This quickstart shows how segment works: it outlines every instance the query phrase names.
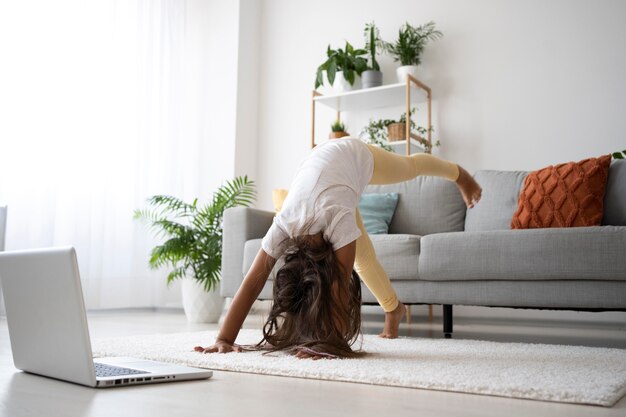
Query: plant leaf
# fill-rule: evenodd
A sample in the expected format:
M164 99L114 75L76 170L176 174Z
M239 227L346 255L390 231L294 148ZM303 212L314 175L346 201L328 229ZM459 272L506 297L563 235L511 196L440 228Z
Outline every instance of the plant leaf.
M355 72L351 69L345 69L343 73L344 74L344 78L351 84L349 85L353 85L355 80Z
M350 43L346 41L345 47L346 53L346 54L351 55L355 55L353 47Z
M319 88L323 83L323 72L321 68L318 68L317 70L315 84L315 89Z
M186 275L186 271L184 267L177 267L179 268L175 268L168 274L167 279L167 283L168 287L175 279L180 279L185 277Z
M330 84L331 85L333 85L335 80L337 69L337 63L335 59L334 59L329 62L329 63L327 71L327 77Z

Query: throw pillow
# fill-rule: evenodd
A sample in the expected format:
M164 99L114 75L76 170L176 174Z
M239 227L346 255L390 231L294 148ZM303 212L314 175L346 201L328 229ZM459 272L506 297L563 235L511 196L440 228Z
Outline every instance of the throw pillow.
M388 233L389 226L394 215L398 200L398 193L372 193L368 194L362 194L359 204L359 209L366 231L370 234L384 234Z
M611 156L607 155L597 158L590 158L577 162L566 163L548 167L530 173L526 178L518 199L518 207L512 218L511 229L519 229L560 227L575 227L601 225L603 211L603 202Z

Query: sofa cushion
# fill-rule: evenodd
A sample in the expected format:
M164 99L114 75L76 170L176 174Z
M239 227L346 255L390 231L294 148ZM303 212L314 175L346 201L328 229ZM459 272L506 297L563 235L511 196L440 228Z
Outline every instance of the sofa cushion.
M381 264L391 280L418 280L418 261L420 250L420 236L403 234L399 234L391 235L384 234L370 236L373 245ZM244 276L250 268L255 257L261 247L261 239L248 240L245 244L244 251L243 267L242 272ZM278 268L275 267L269 279L273 279ZM278 267L281 261L279 259Z
M422 237L419 265L420 279L433 281L484 280L626 280L626 227L618 226L598 226L594 227L535 229L517 230L451 233L431 235Z
M387 234L392 219L397 205L398 197L398 193L366 193L361 196L358 207L365 229L370 235L375 234Z
M465 224L465 231L475 231L506 230L510 229L511 218L517 207L518 197L524 180L527 174L525 171L504 171L482 170L476 172L474 177L481 186L483 190L481 200L472 208L467 209Z
M604 214L602 224L607 225L626 226L626 160L615 160L610 166L604 201Z
M511 224L512 229L544 228L551 227L571 227L600 226L603 215L603 203L611 158L610 154L597 158L590 158L577 162L570 162L547 167L530 173L526 178L519 196L518 208L513 216Z
M365 193L387 193L396 192L400 194L395 213L389 228L390 233L399 234L403 233L423 236L427 234L457 231L463 231L466 207L459 191L454 183L440 178L425 176L420 176L415 179L400 183L387 185L371 185L366 188Z

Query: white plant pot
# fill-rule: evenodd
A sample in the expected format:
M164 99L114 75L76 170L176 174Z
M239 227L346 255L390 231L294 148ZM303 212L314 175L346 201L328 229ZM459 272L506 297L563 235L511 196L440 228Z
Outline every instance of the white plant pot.
M361 88L361 83L360 76L355 74L355 81L352 86L344 77L342 71L337 71L335 77L334 84L331 85L327 77L327 72L323 70L323 85L325 89L326 94L337 94L349 91L356 90Z
M407 75L411 75L413 77L417 79L418 67L419 66L413 65L405 65L407 66L402 66L396 69L397 78L399 83L405 83L407 78Z
M194 278L184 278L182 281L182 293L183 307L188 321L192 323L217 323L221 315L224 304L224 299L220 294L220 287L219 282L216 286L213 291L209 292L205 291L202 285L197 282Z

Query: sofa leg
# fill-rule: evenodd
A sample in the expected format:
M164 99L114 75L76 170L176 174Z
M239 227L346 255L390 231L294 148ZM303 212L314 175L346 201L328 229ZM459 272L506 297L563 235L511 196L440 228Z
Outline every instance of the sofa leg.
M453 306L444 304L443 307L443 330L445 338L450 338L453 331Z

